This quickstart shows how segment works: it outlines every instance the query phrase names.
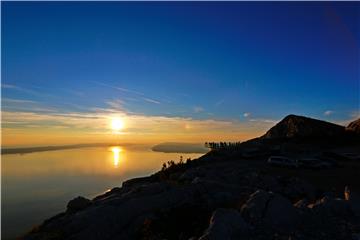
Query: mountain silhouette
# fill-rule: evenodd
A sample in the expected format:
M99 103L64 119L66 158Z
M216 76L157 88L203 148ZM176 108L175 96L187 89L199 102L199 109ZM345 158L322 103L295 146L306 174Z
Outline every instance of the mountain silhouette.
M259 138L264 139L272 139L295 138L320 137L330 137L342 135L345 131L345 127L339 125L324 121L310 118L302 116L292 115L288 115L282 120L273 127L267 131L264 135Z

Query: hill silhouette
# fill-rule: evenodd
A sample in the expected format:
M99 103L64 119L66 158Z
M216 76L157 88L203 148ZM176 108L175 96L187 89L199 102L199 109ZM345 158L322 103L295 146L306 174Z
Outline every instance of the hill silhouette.
M342 135L345 131L345 127L339 125L324 121L306 117L302 116L292 115L288 115L282 120L273 127L266 132L260 139L270 139L293 138L302 138L317 137L315 138L324 137L332 137Z

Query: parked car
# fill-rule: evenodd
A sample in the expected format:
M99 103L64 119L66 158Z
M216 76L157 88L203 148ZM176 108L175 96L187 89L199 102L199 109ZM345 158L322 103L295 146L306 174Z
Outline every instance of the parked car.
M326 162L316 158L302 158L304 159L299 159L297 162L299 167L307 168L312 169L318 169L331 168L332 166L332 164L328 162Z
M351 157L347 156L347 154L343 154L334 152L323 152L322 154L322 158L323 157L329 158L335 160L339 162L344 162L352 160Z
M298 166L296 160L291 159L283 156L271 156L268 160L267 162L271 165L278 166L294 168L297 168Z
M356 153L343 153L342 155L349 159L349 160L356 161L360 160L360 155Z
M343 165L338 161L330 157L324 156L325 155L320 155L318 158L322 161L328 164L329 164L330 167L339 168L339 167L343 167Z

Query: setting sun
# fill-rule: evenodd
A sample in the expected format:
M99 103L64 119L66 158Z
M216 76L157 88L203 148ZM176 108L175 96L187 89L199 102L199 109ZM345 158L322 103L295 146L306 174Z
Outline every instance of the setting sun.
M111 128L115 131L119 131L123 129L124 127L124 121L122 119L118 118L113 118L111 122Z

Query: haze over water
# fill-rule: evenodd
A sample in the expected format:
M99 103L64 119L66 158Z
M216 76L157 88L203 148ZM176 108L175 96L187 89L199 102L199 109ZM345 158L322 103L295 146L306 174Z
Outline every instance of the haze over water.
M150 146L141 145L127 147L121 146L85 148L31 153L22 155L18 154L2 155L2 239L13 239L31 229L34 225L39 224L45 219L65 210L67 202L74 197L81 196L92 198L114 187L120 187L123 181L134 177L145 176L161 169L162 163L171 160L178 161L181 155L184 159L191 158L196 158L202 154L163 153L150 151Z

